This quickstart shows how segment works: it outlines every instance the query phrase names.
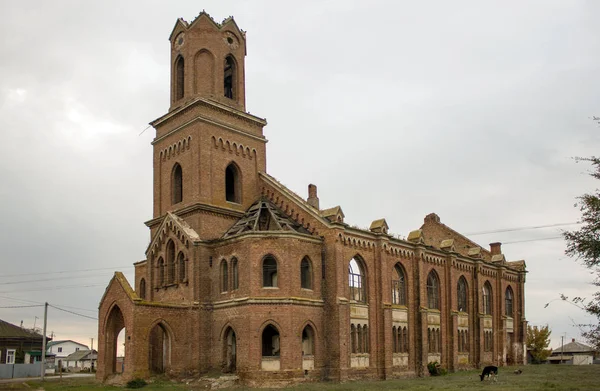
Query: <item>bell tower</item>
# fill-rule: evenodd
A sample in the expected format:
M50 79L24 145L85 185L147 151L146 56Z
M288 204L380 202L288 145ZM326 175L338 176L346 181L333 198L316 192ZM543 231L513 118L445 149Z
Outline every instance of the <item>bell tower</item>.
M247 113L245 102L245 75L246 33L239 28L231 16L219 24L203 11L191 23L178 19L169 38L171 54L171 73L170 104L168 113L150 123L156 130L156 136L152 143L154 148L154 217L147 224L152 230L168 211L183 217L203 238L215 238L220 236L242 212L246 210L260 195L258 173L266 170L266 141L263 132L266 120ZM215 221L216 216L221 216L226 221Z

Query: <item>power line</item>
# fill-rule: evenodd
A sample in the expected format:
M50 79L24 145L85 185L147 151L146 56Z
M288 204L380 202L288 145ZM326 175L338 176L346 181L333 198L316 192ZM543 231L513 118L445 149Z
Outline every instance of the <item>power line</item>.
M63 277L57 277L45 279L23 280L18 281L0 282L0 285L11 285L25 283L39 282L54 281L67 279L71 279L74 277L72 276L65 276ZM89 276L77 276L77 279L93 278L98 277L106 277L107 272L104 274L97 274Z
M17 299L5 296L0 296L0 298L2 298L10 300L23 302L28 303L33 303L42 306L44 305L44 303L28 300L21 299ZM55 305L66 308L70 308L75 309L92 312L96 312L99 310L95 309L89 309L78 307L71 306L67 305L57 304Z
M28 308L37 307L41 307L45 306L42 304L38 304L40 305L30 305L12 306L0 306L0 308L5 308L3 309L10 308Z
M25 292L40 291L48 291L65 289L72 288L85 288L89 287L106 286L106 285L107 284L103 283L101 284L79 285L70 285L59 287L44 288L36 289L30 289L30 288L23 290L4 291L0 291L0 294L9 293Z
M529 230L555 227L571 225L583 224L579 222L573 222L571 223L558 223L545 225L533 226L520 227L500 229L492 230L469 233L463 234L466 236L473 236L487 234L495 233L510 232L525 230Z
M503 245L517 243L530 242L539 241L552 240L559 239L563 239L563 237L561 236L555 236L557 237L552 237L533 239L523 240L504 242L502 243Z
M49 306L58 310L72 314L97 321L99 319L85 315L71 311L55 306L51 304L48 304Z
M132 268L135 266L130 265L126 266L116 266L104 268L90 269L69 270L55 271L51 272L31 273L24 273L5 275L0 276L0 278L12 277L21 276L47 275L53 274L76 273L92 271L111 270L130 268Z

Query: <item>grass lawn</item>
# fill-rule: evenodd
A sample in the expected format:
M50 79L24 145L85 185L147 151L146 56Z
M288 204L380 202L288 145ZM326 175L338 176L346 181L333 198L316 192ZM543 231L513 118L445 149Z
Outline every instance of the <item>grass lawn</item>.
M466 371L449 374L445 376L396 380L340 383L308 383L295 386L286 389L291 391L320 390L356 391L369 390L478 390L490 389L497 391L506 390L600 390L600 366L596 365L581 366L556 365L519 366L524 372L520 375L514 375L513 370L517 367L503 367L499 368L498 382L480 381L478 375L480 371ZM29 381L25 383L14 383L0 384L0 390L71 390L75 391L88 390L124 390L124 387L105 386L90 378L82 379L65 379L61 382L53 379L43 383L39 381ZM193 391L206 390L206 384L196 383L185 384L173 383L167 380L156 380L141 389L146 391L161 390L189 390ZM227 390L266 390L238 387Z

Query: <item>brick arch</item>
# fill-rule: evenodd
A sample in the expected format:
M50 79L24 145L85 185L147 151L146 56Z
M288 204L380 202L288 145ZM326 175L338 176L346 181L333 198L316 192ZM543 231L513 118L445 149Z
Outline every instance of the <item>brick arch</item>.
M194 78L194 93L201 93L214 94L215 90L216 77L215 76L215 57L212 52L204 48L203 48L194 55L194 70L193 74Z

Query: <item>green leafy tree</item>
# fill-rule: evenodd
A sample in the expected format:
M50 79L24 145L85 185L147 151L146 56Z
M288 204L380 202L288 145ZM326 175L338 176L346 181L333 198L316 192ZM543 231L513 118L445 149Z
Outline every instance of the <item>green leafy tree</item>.
M580 261L594 273L597 274L593 284L600 287L600 192L597 188L594 192L588 193L578 197L577 205L582 213L580 229L573 231L568 231L563 234L567 244L566 254ZM572 299L573 302L598 319L598 323L585 325L580 325L582 335L588 343L600 350L600 291L595 293L591 299L576 297ZM592 163L593 171L589 174L596 179L600 179L600 158L596 157L580 158L578 160ZM600 118L594 116L594 119L600 123Z
M527 338L526 345L528 350L530 350L534 364L538 364L544 362L550 354L550 350L547 349L550 343L550 339L551 331L548 325L541 327L528 325L527 332Z

